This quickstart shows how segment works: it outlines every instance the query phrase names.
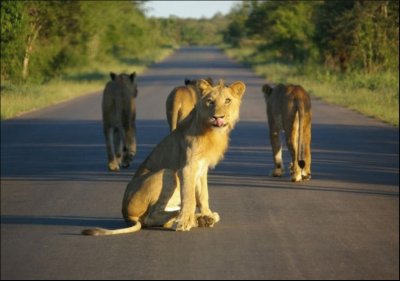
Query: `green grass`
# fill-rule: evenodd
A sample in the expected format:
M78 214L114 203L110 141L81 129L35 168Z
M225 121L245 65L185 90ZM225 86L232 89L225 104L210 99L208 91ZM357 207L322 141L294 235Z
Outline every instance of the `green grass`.
M275 83L287 83L300 84L313 96L318 97L328 102L346 107L390 124L396 127L399 127L399 74L387 72L369 74L357 72L351 72L345 75L334 73L316 65L294 65L275 62L270 58L266 58L254 53L250 47L243 49L225 49L227 54L231 57L253 68L257 74L264 76L268 82Z
M44 85L35 85L31 84L19 85L16 86L8 83L2 84L1 101L1 118L2 120L11 118L33 110L39 109L57 103L85 94L101 90L102 85L99 81L79 83L60 80L50 82Z
M51 80L45 84L39 85L32 83L27 83L17 84L6 81L1 81L1 120L12 118L30 111L39 109L67 100L86 94L98 91L102 91L109 78L110 71L117 73L125 72L130 74L134 71L140 75L150 64L161 60L173 52L173 49L161 49L154 52L150 53L141 60L133 60L128 58L121 61L112 60L110 59L105 62L101 62L93 63L89 66L77 68L66 69L61 77Z

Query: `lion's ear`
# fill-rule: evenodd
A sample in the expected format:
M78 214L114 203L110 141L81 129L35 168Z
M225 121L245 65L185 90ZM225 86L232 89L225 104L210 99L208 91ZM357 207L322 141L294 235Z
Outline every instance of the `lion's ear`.
M212 87L214 83L212 78L211 77L208 77L205 79Z
M203 96L204 93L209 92L209 90L213 87L205 80L201 79L197 81L197 88L198 88L200 92L200 96Z
M132 72L134 73L131 73L129 77L132 83L134 82L136 76L136 72Z
M270 96L270 93L271 95L273 89L272 88L270 85L266 84L264 84L262 88L263 93L267 96L266 97Z
M236 97L240 99L243 95L245 92L246 87L244 83L240 81L237 81L233 83L228 87L233 91L233 93Z
M117 75L115 73L111 72L110 73L111 80L115 80L115 79Z

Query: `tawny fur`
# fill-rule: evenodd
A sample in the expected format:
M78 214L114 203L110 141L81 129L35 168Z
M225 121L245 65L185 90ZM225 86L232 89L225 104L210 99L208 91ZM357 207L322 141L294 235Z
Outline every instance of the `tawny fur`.
M267 84L262 86L267 107L267 112L270 135L270 139L272 147L275 167L271 174L274 176L282 176L284 172L284 168L282 158L282 147L280 137L282 129L285 133L287 146L292 158L290 167L291 173L291 180L295 182L311 178L311 120L312 116L311 105L311 100L308 94L301 86L295 85L286 85L280 84L274 87Z
M136 72L129 75L124 73L117 75L110 72L111 80L106 85L103 95L102 105L103 131L105 137L108 161L108 169L111 171L118 171L121 167L128 167L136 153L136 129L135 122L136 114L135 99L137 96L137 92Z
M229 134L239 119L239 110L245 87L244 82L236 82L227 87L222 82L217 86L213 87L206 80L199 80L196 87L199 100L187 118L173 131L157 145L138 169L127 187L123 197L122 208L123 217L130 227L118 230L92 229L82 231L87 235L104 235L139 231L140 226L160 226L180 231L187 231L196 226L211 227L220 220L218 213L210 210L207 177L209 167L214 167L222 158L228 147L229 139Z
M174 88L168 96L166 102L166 114L168 123L171 131L175 130L179 123L186 118L195 106L198 100L198 97L196 91L196 85L198 80L192 80L185 78L185 86L181 86ZM204 79L211 85L213 85L213 79L209 78Z

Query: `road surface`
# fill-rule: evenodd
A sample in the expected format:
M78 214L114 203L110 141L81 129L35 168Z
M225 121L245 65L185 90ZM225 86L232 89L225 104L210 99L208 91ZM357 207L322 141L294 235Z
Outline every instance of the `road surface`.
M397 129L349 110L313 99L312 156L312 181L291 183L288 174L283 178L267 177L273 165L261 87L266 81L249 70L226 57L221 50L210 47L181 48L161 63L156 64L139 77L139 95L137 100L138 154L130 168L117 173L107 172L106 155L101 123L101 93L94 93L10 120L1 122L1 279L212 279L399 279L399 133ZM223 161L209 174L210 207L221 215L221 220L213 229L197 229L184 233L153 229L145 229L138 233L108 237L89 237L80 235L81 229L97 226L115 228L124 226L121 214L121 202L124 190L135 170L150 151L168 132L165 110L166 95L176 86L182 85L185 77L198 78L210 76L216 81L222 77L228 83L238 80L245 81L247 88L241 110L241 120L231 135L231 145ZM289 163L288 152L284 150L284 163Z

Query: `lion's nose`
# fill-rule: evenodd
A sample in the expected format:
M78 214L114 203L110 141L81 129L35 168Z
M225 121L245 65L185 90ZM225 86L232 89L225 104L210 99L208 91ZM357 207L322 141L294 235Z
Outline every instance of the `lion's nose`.
M214 126L220 127L225 125L224 116L213 116L213 118L211 118L211 120Z

